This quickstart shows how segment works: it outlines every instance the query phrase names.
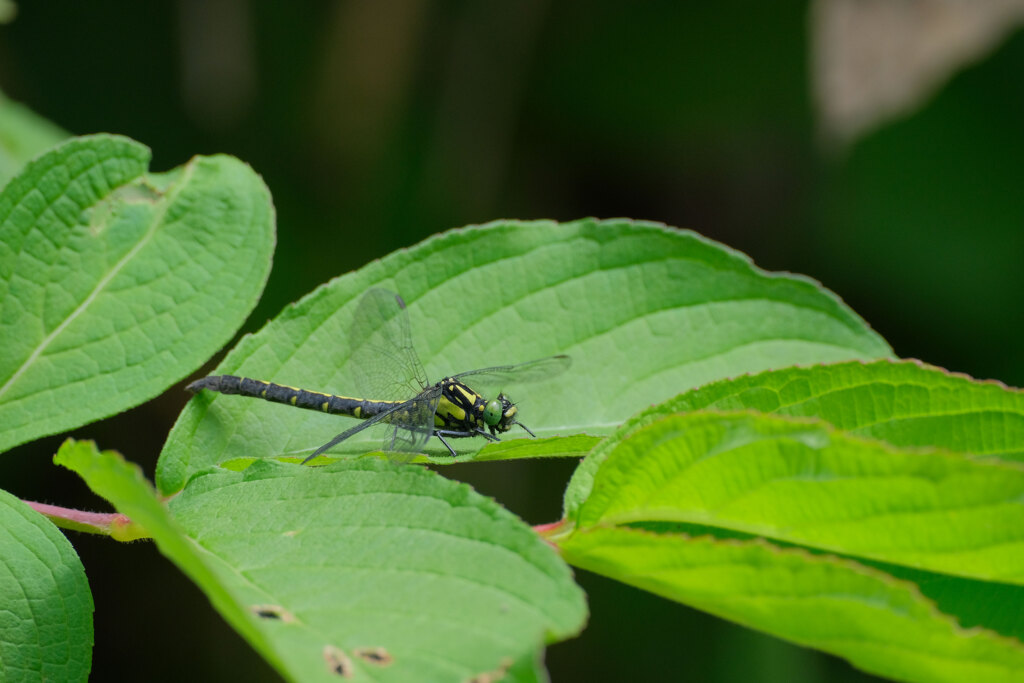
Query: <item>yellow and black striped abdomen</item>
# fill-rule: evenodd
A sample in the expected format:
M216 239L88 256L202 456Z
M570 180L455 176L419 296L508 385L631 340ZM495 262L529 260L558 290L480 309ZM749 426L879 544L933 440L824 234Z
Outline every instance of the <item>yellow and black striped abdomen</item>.
M376 401L319 393L254 379L229 375L203 377L191 384L186 388L193 393L206 389L225 394L233 394L260 399L306 409L332 414L344 415L359 418L370 418L394 406L396 402Z

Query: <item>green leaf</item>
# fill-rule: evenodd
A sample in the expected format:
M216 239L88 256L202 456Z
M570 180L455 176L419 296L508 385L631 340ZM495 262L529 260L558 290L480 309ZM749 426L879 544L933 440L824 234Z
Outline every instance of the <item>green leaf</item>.
M399 292L408 304L416 347L432 380L460 371L566 353L574 360L570 371L554 379L509 390L525 423L540 436L607 433L639 408L721 377L806 362L889 356L891 349L834 295L807 278L767 273L754 267L745 256L691 233L644 222L584 220L570 223L504 221L445 233L332 281L290 307L258 333L241 341L216 372L243 375L309 389L352 395L349 328L358 297L369 287L382 286ZM190 474L225 460L305 455L351 425L351 420L234 396L201 396L190 402L171 435L158 465L157 484L164 493L180 490ZM381 437L368 430L337 447L336 452L352 455L378 449ZM457 442L462 455L471 456L485 445L476 438ZM428 454L444 454L443 446L430 444ZM546 444L543 455L556 455Z
M602 440L598 437L577 435L568 437L506 440L489 445L472 460L479 462L527 458L550 457L585 457L594 446ZM431 457L430 462L434 464L447 464L452 462L452 457Z
M686 412L707 409L727 411L749 409L789 416L817 417L853 434L878 438L899 446L933 446L987 457L1024 462L1024 392L994 381L980 381L915 361L883 361L870 363L852 362L805 368L787 368L718 382L687 392L664 404L658 411Z
M83 566L69 542L51 523L9 493L0 490L0 632L0 679L12 683L19 681L87 681L90 672L93 640L93 603Z
M814 555L797 548L781 548L761 540L725 540L707 536L696 538L681 534L659 534L633 528L598 528L577 532L559 544L566 559L573 564L762 631L848 659L859 668L897 680L941 682L984 681L988 683L1020 681L1024 665L1024 650L1019 639L1003 637L983 628L964 628L920 594L915 584L839 557Z
M26 162L70 136L67 132L32 112L26 107L10 100L0 93L0 188L23 167ZM0 2L0 16L6 3Z
M788 639L838 654L873 672L908 680L1007 680L1024 657L1020 644L1024 631L1024 465L996 460L986 461L947 451L903 448L841 432L824 422L747 413L671 413L678 400L633 422L595 448L592 481L574 479L567 500L580 501L552 533L568 561Z
M850 436L818 421L794 420L754 414L695 413L670 415L651 424L609 439L610 452L597 472L590 495L571 519L582 528L653 521L683 522L743 532L831 552L968 577L1024 584L1024 465L977 461L956 453L902 449L880 442Z
M267 277L273 244L273 213L267 188L249 167L230 157L197 157L170 174L146 175L149 150L125 138L102 135L70 140L32 163L0 193L0 425L0 452L31 439L69 429L119 412L149 399L196 368L233 335L255 303Z
M163 508L136 470L111 453L97 454L94 447L77 444L63 448L57 460L81 474L93 489L150 531L162 551L191 576L232 624L289 680L338 681L331 666L350 667L355 681L465 680L475 675L511 669L511 680L537 680L536 655L542 644L575 635L585 619L584 599L568 568L532 530L493 501L422 468L369 460L341 462L318 469L267 461L258 462L243 472L213 471L199 474Z
M787 416L820 418L851 434L880 439L902 447L936 447L975 455L982 459L1024 461L1024 392L993 381L979 381L913 360L882 360L871 362L852 361L809 367L791 367L717 381L687 392L635 415L622 428L628 431L674 412L753 410ZM571 516L589 493L590 482L612 444L596 449L576 471L566 494L566 509Z

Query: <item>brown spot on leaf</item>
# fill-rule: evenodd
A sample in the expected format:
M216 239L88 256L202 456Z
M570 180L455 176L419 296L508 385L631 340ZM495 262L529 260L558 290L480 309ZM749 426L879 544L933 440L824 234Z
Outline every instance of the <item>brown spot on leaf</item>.
M381 647L371 647L369 648L357 648L353 650L353 655L371 664L379 666L388 666L393 663L393 658L385 648Z
M323 658L328 668L329 672L343 678L351 678L354 672L354 668L351 659L340 649L332 645L326 645L323 650Z
M280 620L286 623L293 623L297 620L291 613L280 606L267 604L259 604L250 606L250 611L258 617L262 619L275 620Z
M466 680L466 683L496 683L504 679L513 663L512 659L506 658L501 661L499 668L478 674Z

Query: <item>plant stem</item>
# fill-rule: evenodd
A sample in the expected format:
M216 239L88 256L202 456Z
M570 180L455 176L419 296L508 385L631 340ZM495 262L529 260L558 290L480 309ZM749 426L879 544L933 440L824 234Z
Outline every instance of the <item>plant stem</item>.
M98 513L66 508L32 501L23 501L29 506L52 521L58 528L108 536L117 541L127 542L151 537L141 526L133 522L125 515L118 513Z
M532 527L535 532L546 542L557 549L558 548L557 541L558 540L572 531L573 527L568 524L567 520L563 519L556 522L538 525Z

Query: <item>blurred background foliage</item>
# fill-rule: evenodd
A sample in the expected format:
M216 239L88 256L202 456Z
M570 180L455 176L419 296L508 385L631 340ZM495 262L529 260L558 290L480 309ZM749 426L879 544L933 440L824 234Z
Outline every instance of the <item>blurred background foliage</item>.
M322 282L447 228L499 218L634 217L692 229L750 254L762 268L810 274L838 293L892 343L898 354L1017 386L1024 384L1024 358L1018 349L1024 321L1024 35L1016 28L1024 11L1021 1L875 0L726 0L718 3L502 2L399 0L280 3L210 0L146 3L64 1L0 6L0 90L69 132L121 132L154 148L154 170L167 170L195 154L230 153L250 163L270 185L278 213L278 250L265 297L245 328L249 332ZM870 679L838 660L798 648L579 571L591 601L592 623L579 639L550 648L547 659L554 680L859 681ZM276 675L206 606L204 598L147 544L125 545L75 534L97 602L94 680L276 680ZM535 524L559 517L561 492L575 462L536 462L447 468ZM75 433L140 462L150 476L162 441L187 397L179 385L154 402ZM49 464L60 437L22 446L0 461L3 487L24 498L95 510L103 506L72 476Z

